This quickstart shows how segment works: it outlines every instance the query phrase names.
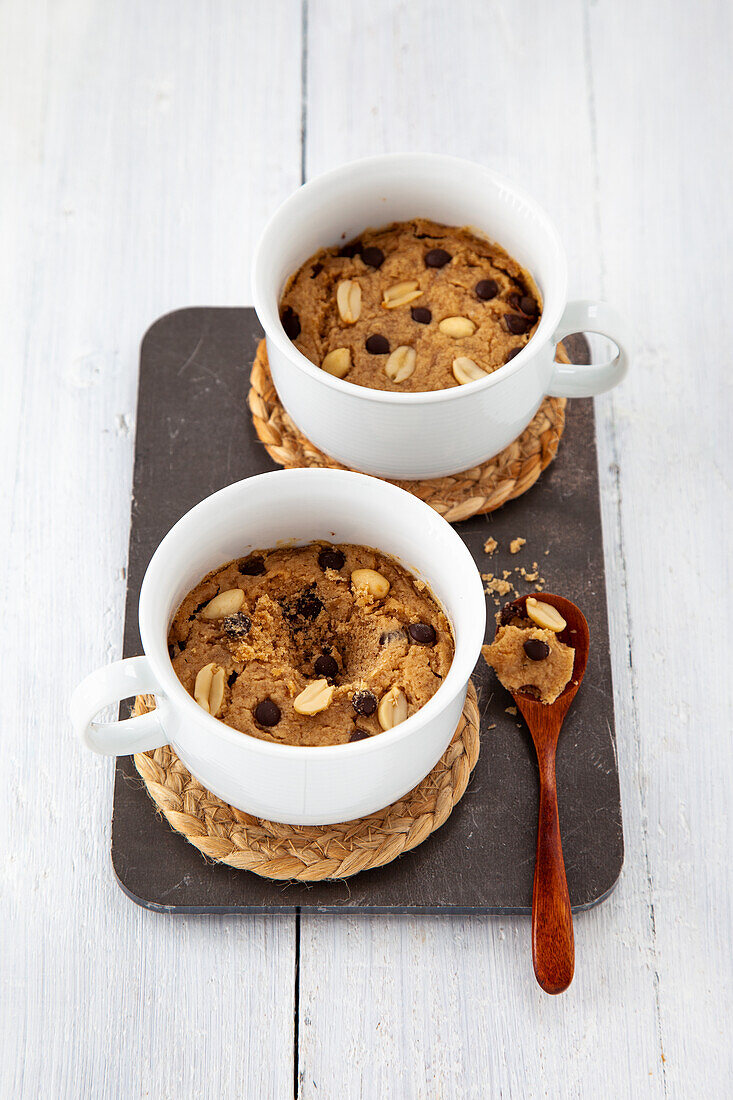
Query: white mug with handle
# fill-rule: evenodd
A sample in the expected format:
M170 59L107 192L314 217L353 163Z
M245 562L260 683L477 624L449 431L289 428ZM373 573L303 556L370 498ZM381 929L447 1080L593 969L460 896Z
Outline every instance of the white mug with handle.
M628 370L629 351L622 321L611 305L592 301L567 301L567 262L560 236L547 215L534 200L485 166L441 155L415 153L380 156L347 164L306 183L279 207L264 230L254 257L252 279L254 305L266 336L269 365L281 402L297 426L319 448L348 467L387 478L420 479L455 474L486 461L511 443L529 424L545 396L578 397L597 395L619 384ZM318 249L355 237L366 228L422 216L447 225L471 227L502 246L532 274L544 299L541 320L530 341L513 359L486 378L448 389L416 393L401 393L365 388L329 374L303 356L288 338L279 319L279 300L288 278ZM608 364L570 365L555 363L556 346L566 335L585 331L603 334L617 345L617 354Z

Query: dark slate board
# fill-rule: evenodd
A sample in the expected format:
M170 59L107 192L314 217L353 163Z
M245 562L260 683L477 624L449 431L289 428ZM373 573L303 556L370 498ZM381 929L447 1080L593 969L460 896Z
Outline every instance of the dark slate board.
M158 816L129 757L117 761L112 834L112 860L120 885L137 902L155 910L187 912L286 912L294 909L387 912L528 912L531 904L539 780L529 733L504 709L513 702L480 660L474 675L482 717L482 750L466 794L445 825L425 843L392 864L338 883L284 885L208 862ZM549 590L569 596L584 610L591 630L591 651L586 677L561 733L557 761L560 812L570 896L575 909L589 908L614 888L623 863L623 838L617 764L593 408L589 399L569 403L566 434L557 459L529 492L491 516L474 518L457 527L484 572L539 562ZM124 654L141 653L136 605L144 571L160 539L181 515L208 494L238 479L274 468L255 436L246 407L249 369L261 331L252 309L189 308L167 315L155 323L142 340ZM483 553L483 543L491 533L502 547L491 559ZM528 546L514 557L507 552L510 539L526 537Z

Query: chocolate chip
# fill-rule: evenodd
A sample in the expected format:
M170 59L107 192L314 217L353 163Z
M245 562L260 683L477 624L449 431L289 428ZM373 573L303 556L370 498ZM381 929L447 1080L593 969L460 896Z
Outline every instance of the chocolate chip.
M417 622L419 623L413 623L408 626L408 634L413 642L420 645L434 645L437 639L436 631L433 626L427 623Z
M513 335L518 335L526 333L532 325L531 320L519 314L505 313L503 318L506 329Z
M254 555L239 564L239 572L244 575L253 576L264 574L266 570L264 559L259 555Z
M377 708L377 698L370 690L361 690L354 693L352 697L352 705L357 714L367 717L373 715Z
M364 248L361 254L361 258L366 265L371 267L377 269L383 264L385 257L383 251L379 248L375 246Z
M329 654L323 654L316 659L314 666L314 670L317 676L332 679L338 674L338 664L334 657Z
M365 342L365 346L368 353L375 355L385 354L389 353L390 347L388 339L380 334L373 334L368 337Z
M522 346L517 346L519 347L512 348L507 354L504 361L506 363L510 362L522 349Z
M251 627L251 620L245 613L239 612L223 619L222 624L222 628L225 634L230 638L242 638L248 633Z
M253 713L255 720L259 725L269 727L276 725L280 721L281 715L281 710L271 699L267 698L258 703L255 707Z
M406 636L404 630L400 629L390 631L386 631L381 634L379 640L380 645L386 645L398 642L402 643L406 641Z
M475 287L476 296L483 301L494 299L499 293L499 287L496 281L492 279L486 279L478 282Z
M319 553L318 558L318 564L323 571L329 569L340 570L345 563L345 556L342 551L327 548L323 548Z
M169 656L172 661L177 654L177 653L175 644L169 644L168 647Z
M533 297L527 296L522 296L519 301L519 308L521 312L528 316L534 317L537 313L537 304Z
M411 307L411 314L412 318L416 323L423 324L429 324L432 320L432 314L431 310L425 307Z
M529 638L524 643L523 647L525 653L530 660L535 661L545 660L550 655L550 647L544 640L536 638Z
M522 617L522 608L514 602L510 602L502 607L499 616L499 625L504 626L508 625L514 617Z
M298 315L290 306L286 306L281 313L280 317L282 325L287 336L292 342L299 336L301 329L300 321Z
M441 268L451 261L451 255L446 250L439 248L429 250L425 255L424 260L426 267Z
M228 686L232 689L237 679L237 674L234 670L229 676L227 680Z
M360 253L362 246L361 241L357 240L340 247L338 253L339 257L352 258Z
M311 621L315 620L323 609L323 603L313 590L309 589L301 593L297 598L295 608L296 612L300 617Z
M311 279L315 278L323 269L323 263L318 262L314 264L311 270Z
M370 737L370 733L367 731L356 727L352 733L349 740L350 743L357 742Z

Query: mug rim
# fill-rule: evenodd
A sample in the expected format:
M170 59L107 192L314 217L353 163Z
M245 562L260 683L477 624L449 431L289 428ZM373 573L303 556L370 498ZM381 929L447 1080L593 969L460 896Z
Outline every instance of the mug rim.
M314 379L341 393L380 403L403 405L447 402L487 389L517 372L550 340L560 321L567 300L567 259L560 235L554 223L542 206L530 195L494 170L478 162L443 154L411 152L396 152L351 160L316 176L293 191L276 209L267 221L255 248L252 264L251 284L254 307L267 337L293 365ZM495 187L511 194L529 209L545 229L553 245L558 266L559 300L554 316L543 311L538 328L529 341L509 363L504 364L483 379L444 389L403 393L357 385L329 374L314 364L287 338L279 318L279 298L272 308L269 291L262 288L261 270L263 257L270 246L269 237L276 232L279 221L306 197L323 186L353 173L382 165L391 165L400 161L424 165L442 164L481 174ZM537 340L544 327L545 331L541 340Z
M427 720L439 717L440 713L448 708L461 690L460 681L465 677L458 666L460 646L460 665L467 665L472 649L476 649L472 664L465 671L466 685L478 659L485 632L486 604L477 566L464 542L450 524L420 499L400 488L378 478L357 472L329 469L296 468L289 470L268 471L230 484L204 498L185 513L169 530L158 545L145 572L138 602L139 627L143 650L160 685L166 704L183 707L183 712L225 741L241 746L244 736L248 748L266 755L305 755L305 759L324 758L342 753L347 748L353 753L374 752L405 739L418 731ZM286 477L291 480L304 477L308 480L368 480L376 490L392 497L397 494L402 505L406 496L419 513L426 508L430 523L436 521L445 524L456 543L456 555L465 557L473 568L481 601L482 623L474 643L469 636L459 638L452 617L439 602L450 623L454 641L454 656L448 672L436 692L421 708L399 725L360 742L320 746L302 746L270 742L234 728L205 712L187 691L175 673L167 649L167 627L162 642L157 636L155 626L147 621L148 592L155 588L158 574L167 574L166 558L196 516L212 506L212 501L222 504L248 483ZM463 577L460 567L454 572L457 578ZM434 599L432 580L426 577Z

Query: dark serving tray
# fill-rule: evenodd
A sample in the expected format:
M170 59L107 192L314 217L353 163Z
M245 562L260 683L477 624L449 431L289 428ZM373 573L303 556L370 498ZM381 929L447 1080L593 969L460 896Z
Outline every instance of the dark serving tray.
M132 899L153 910L185 912L285 912L295 910L397 912L528 912L531 904L538 798L538 777L532 742L520 719L505 713L512 700L480 660L474 674L481 711L481 755L465 795L445 825L420 846L389 865L340 882L281 884L210 862L159 817L129 756L117 760L112 831L112 862L121 887ZM573 908L589 908L607 896L618 880L623 860L623 839L617 763L593 406L591 400L576 400L568 404L566 431L557 458L530 491L492 515L472 518L456 527L484 573L538 562L548 590L569 596L584 610L591 630L591 652L585 679L566 721L558 746L557 773L564 854ZM124 655L141 653L136 606L144 571L159 541L181 515L208 494L234 481L275 467L252 430L246 403L249 372L261 331L253 309L189 308L162 317L146 333L141 350ZM483 543L492 534L501 546L491 559L483 553ZM507 544L518 535L528 540L523 551L512 557ZM489 598L489 635L493 636L493 601Z

